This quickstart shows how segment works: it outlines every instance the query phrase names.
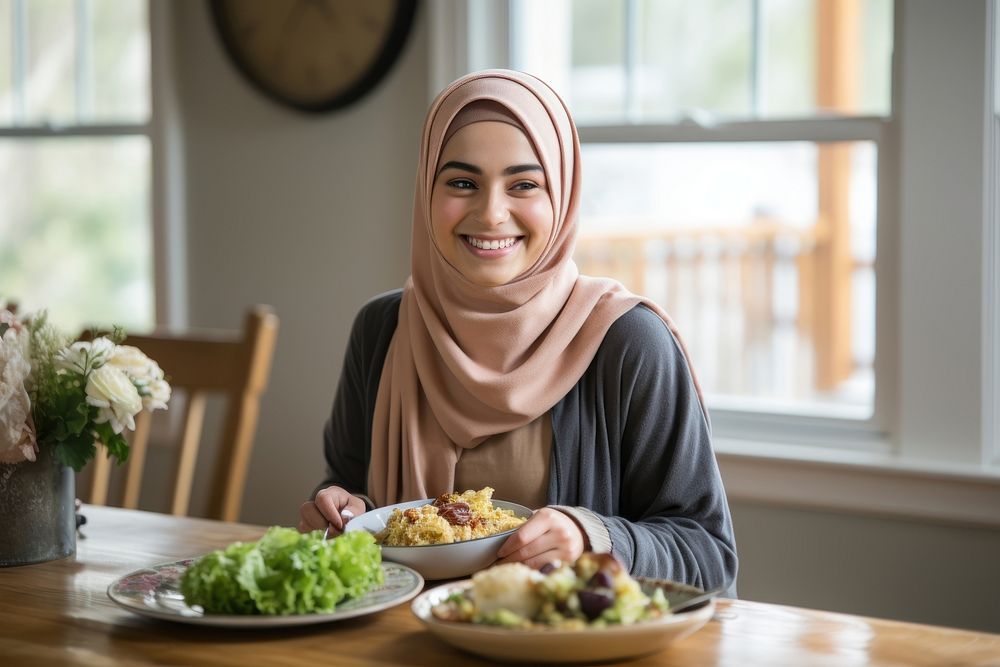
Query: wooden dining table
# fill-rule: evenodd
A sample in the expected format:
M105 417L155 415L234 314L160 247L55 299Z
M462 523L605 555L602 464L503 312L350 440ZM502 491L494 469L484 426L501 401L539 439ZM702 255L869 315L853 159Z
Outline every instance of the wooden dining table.
M108 584L137 569L202 554L237 540L256 540L265 527L87 505L80 510L86 518L75 556L42 564L0 569L0 666L79 665L222 665L241 667L264 665L315 667L332 665L469 666L495 664L450 646L427 631L405 603L370 615L308 626L256 629L206 627L147 618L116 606L107 595ZM905 665L936 667L944 665L1000 666L1000 635L871 618L743 600L719 600L713 618L698 631L659 652L622 663L632 666L812 666Z

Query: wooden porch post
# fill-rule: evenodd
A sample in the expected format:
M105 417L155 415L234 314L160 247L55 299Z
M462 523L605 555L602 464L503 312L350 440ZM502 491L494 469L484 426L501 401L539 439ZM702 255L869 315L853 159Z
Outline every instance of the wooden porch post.
M817 241L814 252L815 264L811 275L812 289L800 292L800 302L806 298L812 303L800 304L800 312L809 314L816 355L816 385L819 390L829 390L848 377L854 369L851 342L851 274L852 270L849 208L851 145L844 143L826 143L818 147L818 200ZM820 111L850 113L856 109L858 84L857 79L860 36L860 0L817 0L817 103Z

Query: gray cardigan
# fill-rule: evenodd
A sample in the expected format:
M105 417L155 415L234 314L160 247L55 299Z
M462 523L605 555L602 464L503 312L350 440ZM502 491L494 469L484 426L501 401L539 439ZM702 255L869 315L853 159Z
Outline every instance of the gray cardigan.
M612 324L589 367L571 391L551 409L553 441L548 492L548 504L586 508L597 515L610 534L612 551L634 575L672 579L707 589L736 581L737 557L728 505L711 444L710 429L695 391L689 369L676 341L660 318L643 306L636 306ZM401 290L377 296L361 309L353 326L332 411L324 433L327 476L318 489L334 484L353 492L366 493L374 408L384 360L397 324Z

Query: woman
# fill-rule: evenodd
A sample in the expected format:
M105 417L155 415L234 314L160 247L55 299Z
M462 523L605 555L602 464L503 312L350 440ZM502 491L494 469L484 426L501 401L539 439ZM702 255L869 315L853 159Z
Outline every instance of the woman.
M431 106L423 131L413 216L411 274L403 290L378 296L363 307L355 321L324 443L329 475L301 510L300 530L343 527L345 519L371 507L436 496L447 491L493 486L496 497L540 508L499 550L500 562L522 562L536 568L556 559L572 561L585 549L613 552L633 574L674 579L709 588L734 581L737 561L728 507L711 446L708 419L684 352L666 314L654 303L632 294L615 281L580 276L571 256L576 235L580 187L580 149L576 129L562 100L545 83L521 72L494 70L467 75L450 85Z

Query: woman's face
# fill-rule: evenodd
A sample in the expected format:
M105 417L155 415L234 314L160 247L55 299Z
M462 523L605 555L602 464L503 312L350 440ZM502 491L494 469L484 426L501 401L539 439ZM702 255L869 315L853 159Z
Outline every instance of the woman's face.
M431 196L431 229L436 244L446 260L472 282L484 286L498 286L508 283L531 267L542 255L554 228L554 213L544 172L531 143L520 129L503 122L489 121L470 124L457 131L448 141L440 156Z

